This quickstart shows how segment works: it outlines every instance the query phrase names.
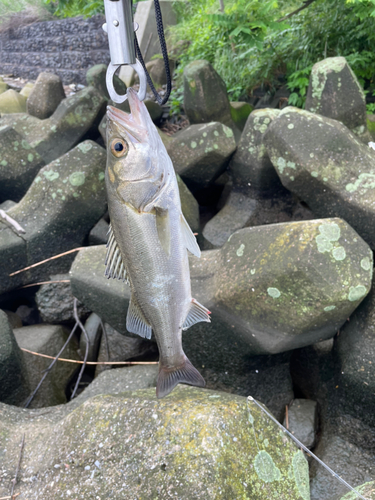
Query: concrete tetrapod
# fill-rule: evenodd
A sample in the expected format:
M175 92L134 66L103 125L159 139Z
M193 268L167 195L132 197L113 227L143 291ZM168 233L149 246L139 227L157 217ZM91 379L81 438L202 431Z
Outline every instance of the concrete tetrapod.
M273 164L284 186L303 200L318 217L341 217L349 223L371 247L375 249L375 151L362 143L353 133L340 122L293 107L287 107L274 119L264 137L264 143Z
M194 329L198 328L201 334L199 349L206 354L208 364L212 346L232 339L240 345L241 355L274 354L308 345L332 337L370 290L372 274L372 254L370 248L346 222L340 219L323 219L261 226L243 229L233 234L221 249L202 252L201 259L191 257L190 264L193 297L206 304L212 312L212 325L197 325L183 335L183 344L189 354L199 348L193 345ZM104 278L105 245L83 249L77 256L71 269L71 283L73 294L91 310L122 333L126 333L126 314L130 293L129 287L124 283ZM211 348L203 349L201 345L208 343Z
M91 229L106 211L106 201L104 185L104 174L106 159L105 150L92 141L85 141L65 155L41 169L25 195L19 203L8 210L7 214L21 225L26 232L18 236L13 229L0 220L0 293L10 290L31 282L48 280L50 275L68 271L73 257L70 255L16 275L10 278L9 274L47 258L80 246Z
M84 393L79 398L63 406L41 410L25 410L0 404L0 447L3 451L3 472L13 478L18 458L20 437L25 432L25 446L22 459L22 494L29 499L73 498L79 500L94 498L121 500L125 498L149 499L174 497L183 500L215 499L310 500L308 464L303 454L259 408L245 398L231 394L188 387L178 387L165 399L157 400L154 388L122 393L118 396L101 394L81 403ZM0 483L0 496L9 495L9 489Z

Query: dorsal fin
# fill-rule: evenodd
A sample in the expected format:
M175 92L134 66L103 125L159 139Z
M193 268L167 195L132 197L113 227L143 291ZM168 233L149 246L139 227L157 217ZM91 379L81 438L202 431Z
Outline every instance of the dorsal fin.
M151 327L145 318L133 294L132 294L128 310L126 321L126 327L129 332L136 334L142 337L147 339L151 339L152 329Z
M110 224L108 232L107 252L105 262L106 267L105 271L105 275L108 279L112 278L124 281L129 284L125 266L123 262L120 250L115 239L113 231Z
M183 214L180 215L182 233L185 245L189 252L190 252L194 255L199 258L201 256L201 252L194 235Z
M199 322L211 322L210 316L210 311L192 297L191 305L190 309L183 325L182 330L186 330L193 325Z

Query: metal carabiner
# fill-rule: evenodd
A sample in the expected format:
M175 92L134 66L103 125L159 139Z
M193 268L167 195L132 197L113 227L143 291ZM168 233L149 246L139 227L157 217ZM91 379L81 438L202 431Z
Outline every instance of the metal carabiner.
M146 75L142 66L135 56L134 35L134 28L131 4L131 0L104 0L106 22L103 28L108 34L111 61L108 67L106 77L106 83L109 95L114 102L121 103L127 99L127 95L120 95L115 91L113 83L113 77L116 71L123 65L129 65L137 72L140 82L140 86L138 96L140 100L144 100L146 95L147 81Z

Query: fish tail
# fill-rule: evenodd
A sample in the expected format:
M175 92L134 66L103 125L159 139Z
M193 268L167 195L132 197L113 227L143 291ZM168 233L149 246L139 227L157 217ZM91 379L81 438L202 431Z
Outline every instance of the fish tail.
M157 382L156 393L157 397L161 398L167 395L175 388L177 384L182 383L199 387L205 387L206 384L204 379L198 371L191 363L185 355L185 361L183 365L177 368L168 368L160 365L159 373Z

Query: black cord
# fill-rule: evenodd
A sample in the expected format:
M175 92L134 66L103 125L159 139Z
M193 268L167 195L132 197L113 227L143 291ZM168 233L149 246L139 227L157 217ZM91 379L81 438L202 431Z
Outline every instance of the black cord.
M141 53L137 38L135 33L135 47L137 56L145 72L148 84L150 87L158 103L161 105L165 104L168 100L171 92L172 86L168 54L164 35L164 31L162 19L162 15L159 3L159 0L154 0L156 22L160 45L163 57L165 68L166 75L167 79L167 87L165 96L163 98L160 96L155 88L147 69Z

